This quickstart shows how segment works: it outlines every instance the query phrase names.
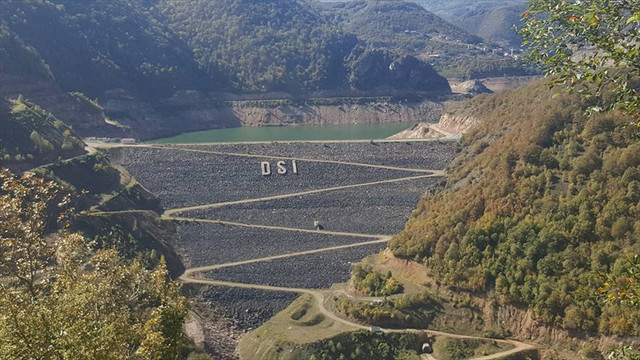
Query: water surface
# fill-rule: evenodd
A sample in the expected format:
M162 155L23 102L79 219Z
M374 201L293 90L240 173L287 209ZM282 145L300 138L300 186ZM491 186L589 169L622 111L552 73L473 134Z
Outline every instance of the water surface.
M411 122L401 122L397 123L358 124L340 125L309 125L262 127L244 127L199 131L180 134L176 136L149 141L149 143L199 143L232 142L273 141L310 141L333 140L375 140L384 139L398 132L412 127L415 123Z

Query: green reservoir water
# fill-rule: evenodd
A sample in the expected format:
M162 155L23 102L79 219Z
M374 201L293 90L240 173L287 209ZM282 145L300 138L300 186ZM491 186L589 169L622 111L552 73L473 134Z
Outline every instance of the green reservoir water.
M194 143L272 141L301 141L324 140L356 140L383 139L396 133L411 127L416 123L408 122L399 123L367 124L333 125L312 125L265 127L242 127L201 131L185 133L172 137L149 141L149 143Z

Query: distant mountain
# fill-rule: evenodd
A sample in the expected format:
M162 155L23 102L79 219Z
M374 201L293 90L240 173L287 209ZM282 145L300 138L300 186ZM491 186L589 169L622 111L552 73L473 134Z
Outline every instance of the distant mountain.
M512 28L518 24L522 14L526 9L525 0L412 0L416 3L422 6L426 9L447 20L472 34L482 37L486 40L500 43L509 46L520 46L521 40Z
M409 1L371 0L365 1L356 1L325 3L321 7L326 15L337 22L342 24L347 31L355 33L359 37L377 45L388 47L402 47L415 46L421 44L424 49L429 48L431 43L435 40L472 44L482 42L480 38L472 35L426 10L422 7Z
M283 91L295 93L350 87L354 87L360 90L370 90L375 87L384 86L395 89L410 89L424 91L448 91L448 88L429 66L418 61L402 61L403 66L417 66L411 71L419 71L424 80L418 88L416 83L395 81L391 69L391 64L400 59L397 55L387 52L384 56L361 58L371 53L364 50L369 47L369 43L360 40L361 32L353 34L350 28L345 28L320 13L311 2L290 0L257 1L253 0L176 1L160 0L155 7L157 12L182 39L190 45L201 68L209 73L220 71L230 79L236 89L247 91ZM368 67L365 74L361 63L377 62ZM372 81L357 81L364 76L372 76Z
M475 2L432 2L433 9L449 15L456 13L449 22L411 1L393 0L353 0L349 1L323 1L317 5L326 17L341 25L346 30L376 46L415 56L429 62L442 75L450 79L462 80L501 76L517 76L537 74L536 69L529 68L512 55L507 47L518 47L519 41L516 33L510 29L511 23L517 21L520 16L516 6L509 8L493 8L503 3Z

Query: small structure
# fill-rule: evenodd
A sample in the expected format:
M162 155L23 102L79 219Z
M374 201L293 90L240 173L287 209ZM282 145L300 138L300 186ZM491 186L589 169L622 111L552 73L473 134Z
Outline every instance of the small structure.
M133 138L122 138L120 142L123 144L136 144L137 142L137 140Z
M377 300L372 300L370 303L370 305L375 306L381 306L383 303L383 301L379 299L375 299Z
M375 333L382 333L382 329L380 327L376 326L370 326L370 332Z
M324 228L324 227L321 223L320 221L314 221L313 224L315 230L323 230Z

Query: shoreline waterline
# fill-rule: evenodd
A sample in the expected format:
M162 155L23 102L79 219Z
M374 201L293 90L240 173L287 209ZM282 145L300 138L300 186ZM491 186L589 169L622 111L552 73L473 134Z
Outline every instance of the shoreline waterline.
M242 127L208 130L184 133L170 137L145 141L146 144L191 144L202 143L275 142L318 141L352 141L383 140L390 136L414 126L417 122L396 122L392 123L354 124L328 125L304 125L257 127Z

